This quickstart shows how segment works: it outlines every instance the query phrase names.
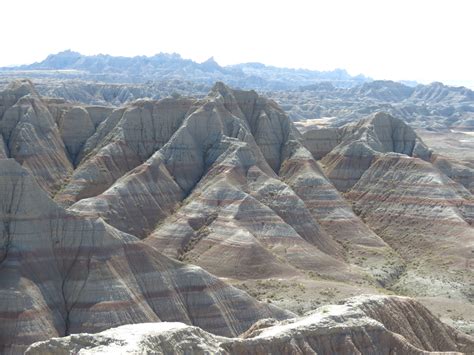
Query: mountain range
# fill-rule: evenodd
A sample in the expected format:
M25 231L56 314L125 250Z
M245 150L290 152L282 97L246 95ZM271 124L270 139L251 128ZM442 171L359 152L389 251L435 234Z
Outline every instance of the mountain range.
M211 85L216 81L224 81L231 85L244 88L269 89L289 89L299 87L302 83L311 84L316 82L329 80L342 87L349 87L369 79L361 75L352 77L344 69L336 69L332 71L320 71L272 67L259 63L244 63L222 67L212 57L200 64L189 59L184 59L178 54L161 53L153 56L119 57L103 55L86 56L70 50L58 53L50 55L43 61L36 63L14 67L0 68L2 72L15 75L27 71L30 78L39 78L52 76L64 79L78 79L99 81L111 83L145 83L151 81L165 81L184 78L194 83Z

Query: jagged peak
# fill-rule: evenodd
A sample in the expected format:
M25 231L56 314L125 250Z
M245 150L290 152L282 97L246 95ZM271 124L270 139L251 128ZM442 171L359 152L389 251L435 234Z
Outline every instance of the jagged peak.
M212 56L205 61L200 64L211 64L219 66L219 65L215 60L213 56Z
M211 90L211 93L217 94L221 94L222 96L235 95L240 96L244 95L248 95L253 97L255 98L260 97L255 90L244 90L236 89L232 88L224 83L224 82L219 81L214 84L214 85Z
M409 126L404 120L383 111L379 111L371 115L356 122L347 125L347 127L351 127L351 126L360 128L364 127L377 129L384 128L388 126L393 129L396 127L402 127L408 131L413 133L416 138L419 139L412 127Z
M200 64L201 68L205 70L206 71L222 71L222 67L215 61L214 57L210 57L210 58Z
M69 56L73 55L76 56L80 56L82 55L78 52L74 51L70 49L66 49L68 50L61 51L55 54L49 55L52 56Z

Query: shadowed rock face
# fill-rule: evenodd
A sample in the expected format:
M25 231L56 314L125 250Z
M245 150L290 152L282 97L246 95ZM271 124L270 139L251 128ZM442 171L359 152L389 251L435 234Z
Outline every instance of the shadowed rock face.
M94 133L95 129L93 122L87 110L81 107L73 107L62 115L60 119L59 126L62 138L65 144L67 150L73 162L75 161L77 156L86 140Z
M230 338L218 337L203 331L199 328L187 326L181 323L139 324L110 329L99 334L77 334L61 339L57 338L34 344L27 350L26 354L66 354L80 351L85 354L102 352L139 353L151 352L156 353L176 353L250 354L291 353L384 354L398 353L402 354L461 353L471 353L474 349L474 339L461 334L437 320L428 310L413 300L399 297L369 296L361 296L347 301L342 305L322 307L310 315L281 322L266 320L257 323L240 338Z
M433 165L435 166L451 179L457 182L462 185L472 193L474 193L474 167L469 165L465 162L449 157L444 156L436 154L437 155L433 155L432 160Z

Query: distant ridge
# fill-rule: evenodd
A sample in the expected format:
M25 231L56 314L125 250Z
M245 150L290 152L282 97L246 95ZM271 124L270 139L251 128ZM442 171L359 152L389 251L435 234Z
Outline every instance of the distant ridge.
M281 106L293 121L312 119L330 120L325 124L337 126L383 111L407 121L414 127L435 130L450 129L472 131L474 127L474 91L464 87L449 86L439 82L424 85L411 81L373 80L362 75L352 76L343 69L328 71L316 71L305 69L281 68L253 62L222 66L212 57L200 63L182 57L176 53L161 53L151 56L124 57L101 54L89 56L69 50L50 55L41 62L16 67L0 68L0 88L6 87L12 79L26 78L33 79L40 95L63 98L72 102L98 105L119 106L143 98L155 99L184 96L205 97L215 82L220 81L238 89L251 90L270 97Z
M287 90L324 81L330 81L337 87L352 87L361 83L372 80L362 75L350 76L345 69L337 69L330 71L317 71L305 69L294 69L269 66L259 63L245 63L227 66L220 66L213 57L201 63L188 59L184 59L177 53L161 53L151 56L143 56L127 57L102 54L87 56L71 50L67 50L58 53L49 55L45 60L27 65L0 68L0 72L29 71L36 71L27 74L32 77L43 77L47 74L40 71L63 70L74 70L78 73L55 74L55 78L80 78L86 80L98 80L113 83L123 82L140 83L155 80L184 79L198 83L211 84L216 81L224 81L229 84L243 88L264 89L271 90L280 89Z

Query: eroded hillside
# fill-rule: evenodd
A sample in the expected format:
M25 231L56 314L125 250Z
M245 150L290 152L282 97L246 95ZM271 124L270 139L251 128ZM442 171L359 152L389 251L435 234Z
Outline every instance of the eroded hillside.
M303 312L350 295L393 292L417 297L446 320L467 331L472 330L472 261L474 248L472 174L457 175L461 162L441 161L403 121L381 113L345 127L300 133L278 105L252 91L234 90L218 82L204 98L175 97L160 100L142 99L119 108L90 106L40 96L30 81L14 81L0 94L2 237L0 283L1 305L0 341L3 351L20 351L34 341L81 332L93 332L128 323L167 321L181 321L219 335L238 336L260 318L284 319ZM461 309L465 318L456 318Z

